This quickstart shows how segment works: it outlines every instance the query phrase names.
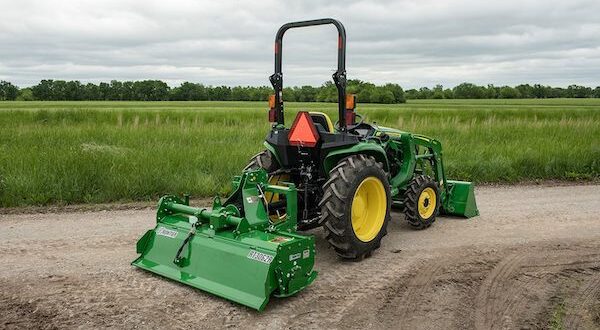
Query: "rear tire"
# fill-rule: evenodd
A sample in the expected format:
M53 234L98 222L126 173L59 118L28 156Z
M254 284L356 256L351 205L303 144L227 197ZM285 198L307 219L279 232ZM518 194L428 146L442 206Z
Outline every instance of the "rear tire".
M422 175L418 175L413 178L404 195L404 209L405 217L411 227L415 229L425 229L431 226L435 221L440 209L441 202L439 188L436 182L428 176Z
M275 171L280 168L279 164L270 151L264 150L254 156L253 156L248 164L243 170L245 171L250 169L255 170L261 168L265 169L269 174Z
M382 164L376 161L373 157L362 155L353 155L342 160L329 172L329 179L323 186L324 195L319 205L321 209L321 215L320 224L323 226L326 238L330 245L342 258L356 260L360 260L371 255L372 252L380 247L381 240L387 233L387 227L390 217L391 200L389 183Z

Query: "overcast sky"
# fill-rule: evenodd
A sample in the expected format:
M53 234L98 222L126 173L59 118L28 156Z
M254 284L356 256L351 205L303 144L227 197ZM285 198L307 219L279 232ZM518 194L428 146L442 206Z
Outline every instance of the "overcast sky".
M326 17L338 18L345 24L348 36L347 72L349 77L380 83L395 82L407 88L440 84L450 87L465 81L481 84L513 85L525 82L565 86L573 83L593 86L600 85L600 0L490 1L472 0L438 1L220 1L180 0L140 1L122 0L62 1L0 0L0 78L25 87L45 78L90 81L161 79L174 86L185 80L214 85L269 85L267 77L273 72L273 41L276 30L285 22ZM320 84L329 79L335 68L337 39L334 26L289 30L284 41L284 76L286 85Z

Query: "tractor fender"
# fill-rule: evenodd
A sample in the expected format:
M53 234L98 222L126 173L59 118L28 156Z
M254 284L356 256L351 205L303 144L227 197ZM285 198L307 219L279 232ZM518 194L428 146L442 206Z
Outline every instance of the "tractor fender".
M361 143L345 148L335 150L328 153L325 157L323 162L323 166L325 174L328 175L329 171L342 159L349 156L353 155L362 154L374 157L377 161L382 163L385 171L388 172L389 170L389 166L387 158L385 151L379 144L366 142L361 142Z
M266 150L268 150L275 158L275 159L280 166L282 164L278 154L276 150L272 145L265 141L264 140L263 144Z

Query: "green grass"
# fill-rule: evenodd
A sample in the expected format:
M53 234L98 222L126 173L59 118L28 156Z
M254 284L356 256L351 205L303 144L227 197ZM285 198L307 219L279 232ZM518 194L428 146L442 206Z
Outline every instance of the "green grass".
M227 191L232 175L238 174L249 158L262 149L262 142L269 128L265 102L0 102L0 206L7 206L105 202L127 200L152 200L163 194L189 192L195 196L207 196ZM600 99L556 99L552 100L433 100L413 101L403 105L359 105L359 112L379 124L428 135L442 141L448 177L479 182L512 182L538 180L591 180L600 177ZM337 105L318 103L288 103L286 109L288 122L299 109L324 111L333 116Z
M566 313L565 304L563 300L556 305L554 310L553 310L551 319L550 320L549 325L550 329L555 330L563 330L564 328L564 318Z

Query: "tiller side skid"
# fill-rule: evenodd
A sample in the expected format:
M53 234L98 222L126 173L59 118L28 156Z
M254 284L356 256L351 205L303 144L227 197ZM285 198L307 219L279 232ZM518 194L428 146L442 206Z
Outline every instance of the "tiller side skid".
M253 308L263 310L272 294L281 298L295 294L313 282L318 273L313 270L315 251L314 237L295 234L297 207L297 192L294 184L278 185L269 185L266 172L261 169L245 173L234 181L235 191L224 206L216 196L212 210L190 207L188 199L182 200L174 196L164 196L159 202L156 227L145 234L137 243L137 252L141 254L132 264L138 267ZM267 193L278 194L280 200L285 200L284 211L279 210L275 217L266 200Z

